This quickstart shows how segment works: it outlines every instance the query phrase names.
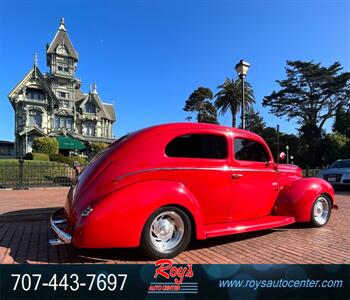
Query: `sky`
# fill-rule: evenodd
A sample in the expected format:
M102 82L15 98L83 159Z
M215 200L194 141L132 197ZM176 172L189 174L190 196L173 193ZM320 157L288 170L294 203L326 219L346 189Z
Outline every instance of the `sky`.
M239 0L235 1L221 0L135 1L131 0L69 1L19 1L1 1L0 20L0 140L14 140L14 112L7 95L33 66L33 53L37 52L41 71L46 72L45 44L52 40L59 26L60 18L64 17L69 36L79 55L77 75L83 81L82 90L88 92L90 83L96 82L99 94L103 102L115 103L117 121L114 125L114 135L118 137L135 130L155 124L185 121L187 114L183 110L184 102L193 91L200 86L208 87L217 93L217 87L227 77L237 77L234 67L242 58L251 64L247 77L254 89L256 101L254 108L260 112L268 126L280 125L281 131L295 134L298 123L278 118L269 113L268 108L261 105L263 97L278 89L276 79L284 79L286 60L312 60L327 66L338 60L343 66L345 71L350 71L350 1L332 0L326 1L302 0ZM230 126L232 117L228 114L218 118L221 124ZM332 122L327 122L326 130L330 130Z

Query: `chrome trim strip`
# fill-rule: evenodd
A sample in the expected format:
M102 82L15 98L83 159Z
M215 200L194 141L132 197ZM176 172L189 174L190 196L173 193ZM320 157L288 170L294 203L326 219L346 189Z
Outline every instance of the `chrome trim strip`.
M61 224L66 223L66 219L56 219L58 220L53 220L54 224Z
M49 239L49 244L52 246L56 246L60 245L65 244L65 242L58 238L56 239Z
M204 168L198 167L166 167L162 168L158 168L144 169L128 173L120 176L114 179L114 182L130 176L135 175L142 173L160 171L174 171L183 170L187 171L191 170L208 171L225 171L246 172L271 172L276 173L279 171L270 169L263 170L250 168L243 168L221 167L202 167Z
M57 235L60 240L61 240L66 244L70 244L72 239L71 235L65 232L58 227L53 219L53 217L56 212L54 212L50 217L50 224L53 230ZM60 243L56 243L56 245L58 244Z

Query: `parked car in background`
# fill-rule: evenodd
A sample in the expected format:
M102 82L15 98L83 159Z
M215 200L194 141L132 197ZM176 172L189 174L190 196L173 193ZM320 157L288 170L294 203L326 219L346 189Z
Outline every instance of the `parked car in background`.
M149 258L173 257L185 249L192 238L202 240L207 238L254 231L283 226L297 222L309 222L312 226L319 227L325 225L329 220L334 203L334 190L329 183L319 178L303 178L301 169L294 165L276 164L269 148L264 140L254 133L234 128L202 123L175 123L155 126L138 131L118 140L92 161L79 176L77 184L70 189L64 211L60 216L58 212L52 216L50 222L59 239L49 241L54 245L71 242L75 247L90 248L140 247Z
M340 186L350 186L350 159L340 159L336 161L331 165L331 166L326 169L322 170L318 173L317 177L322 178L330 183L330 184Z

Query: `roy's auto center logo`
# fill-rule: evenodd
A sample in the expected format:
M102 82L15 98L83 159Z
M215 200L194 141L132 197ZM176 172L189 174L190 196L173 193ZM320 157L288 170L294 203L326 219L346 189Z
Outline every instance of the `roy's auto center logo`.
M148 291L149 294L198 294L198 283L191 280L194 276L192 265L191 263L187 263L187 265L183 265L177 266L173 265L172 261L168 259L160 259L155 264L156 267L154 275L154 281L150 283Z

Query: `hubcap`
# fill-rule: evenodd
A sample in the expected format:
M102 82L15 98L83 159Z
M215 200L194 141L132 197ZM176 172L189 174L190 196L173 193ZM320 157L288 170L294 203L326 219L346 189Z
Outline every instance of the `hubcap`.
M157 250L161 252L165 252L170 250L176 247L181 241L184 235L184 223L181 217L176 212L172 211L165 211L156 216L153 221L150 228L150 238L153 245Z
M329 211L329 204L326 198L323 197L319 197L316 201L315 205L314 206L314 210L313 212L315 221L319 224L322 225L326 223L328 219Z

